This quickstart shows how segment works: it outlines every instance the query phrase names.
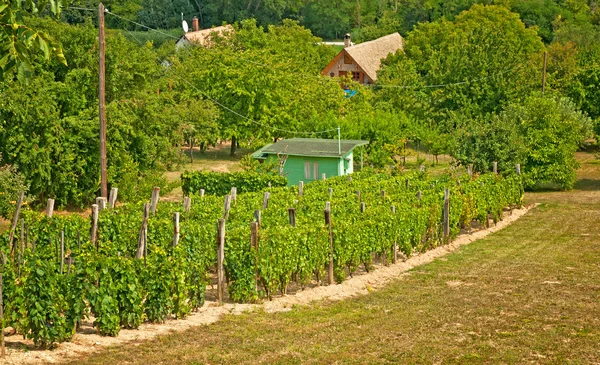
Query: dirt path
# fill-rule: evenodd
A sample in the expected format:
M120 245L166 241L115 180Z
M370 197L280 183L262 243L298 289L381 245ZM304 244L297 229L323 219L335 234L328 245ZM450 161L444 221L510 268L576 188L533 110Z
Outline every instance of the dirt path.
M228 303L220 307L214 302L207 302L201 309L184 320L170 320L163 324L144 324L137 330L122 330L117 338L96 335L90 321L86 321L71 342L60 344L55 350L35 350L31 341L23 340L21 336L7 336L8 353L5 364L59 363L70 358L78 357L110 346L121 345L131 342L150 339L162 335L216 322L225 314L237 314L262 308L267 312L276 312L289 311L293 306L309 304L316 301L336 301L368 293L381 287L404 274L410 269L430 262L476 240L498 231L514 222L528 212L533 206L506 213L503 220L496 225L487 229L461 235L448 245L415 255L406 260L395 265L386 266L378 265L374 271L353 277L337 285L317 287L298 292L294 295L276 297L271 301L256 305Z

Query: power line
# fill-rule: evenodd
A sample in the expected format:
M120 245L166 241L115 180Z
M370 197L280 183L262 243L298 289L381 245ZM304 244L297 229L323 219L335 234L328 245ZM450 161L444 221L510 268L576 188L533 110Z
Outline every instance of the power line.
M140 23L131 20L114 13L110 12L109 10L105 10L105 12L118 18L144 28L158 33L171 38L175 39L179 39L180 38L167 33L165 33L157 29L149 27Z
M376 87L387 88L411 89L428 88L436 88L452 86L459 85L470 84L476 82L485 80L493 77L502 75L508 73L513 72L518 68L514 66L514 68L495 74L488 76L465 81L452 83L431 85L404 85L382 84L375 84L371 87L378 88Z
M77 10L87 11L96 12L97 10L98 9L85 8L69 6L66 10L72 10L70 9Z

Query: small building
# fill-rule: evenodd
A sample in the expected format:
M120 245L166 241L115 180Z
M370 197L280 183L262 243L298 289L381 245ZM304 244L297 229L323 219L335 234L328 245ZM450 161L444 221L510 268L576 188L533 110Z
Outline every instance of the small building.
M321 72L323 76L338 77L350 75L354 81L359 82L365 85L372 84L377 80L377 73L381 64L381 60L403 48L403 37L398 33L394 33L374 40L362 43L356 45L352 45L349 33L345 37L344 48L338 54Z
M227 25L210 28L199 30L199 23L197 17L194 17L192 23L192 30L186 33L177 40L175 45L176 49L180 49L181 47L188 46L193 44L208 47L210 47L211 37L216 36L224 36L228 33L233 31L233 27L231 25Z
M369 141L358 140L319 139L307 138L292 138L282 140L265 146L251 155L255 158L265 160L273 159L280 163L280 172L288 178L288 186L296 185L301 181L307 182L322 179L323 173L327 177L347 175L354 171L354 149L360 146L359 157L362 168L362 146L367 145Z

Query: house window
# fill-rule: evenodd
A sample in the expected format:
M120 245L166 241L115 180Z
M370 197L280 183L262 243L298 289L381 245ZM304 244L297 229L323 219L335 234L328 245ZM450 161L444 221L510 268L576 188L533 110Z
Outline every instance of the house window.
M318 180L319 178L319 166L318 162L313 162L313 178L314 180Z
M360 72L352 72L352 75L353 81L360 82Z
M352 58L349 55L345 54L344 57L344 63L347 64L352 64L353 62Z
M310 162L306 161L304 163L304 176L305 180L310 180Z

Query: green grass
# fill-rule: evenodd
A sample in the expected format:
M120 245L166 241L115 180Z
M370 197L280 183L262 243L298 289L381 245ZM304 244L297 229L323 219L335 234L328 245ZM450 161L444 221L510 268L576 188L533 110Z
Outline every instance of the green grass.
M284 313L270 314L258 312L226 317L218 323L160 337L155 340L112 348L77 359L72 363L134 363L305 364L411 364L415 363L480 364L518 364L525 363L548 364L588 364L600 362L600 283L600 170L589 155L581 154L580 178L587 182L572 192L552 192L528 194L527 201L543 203L509 227L424 266L418 267L381 290L350 300L333 303L318 303Z

